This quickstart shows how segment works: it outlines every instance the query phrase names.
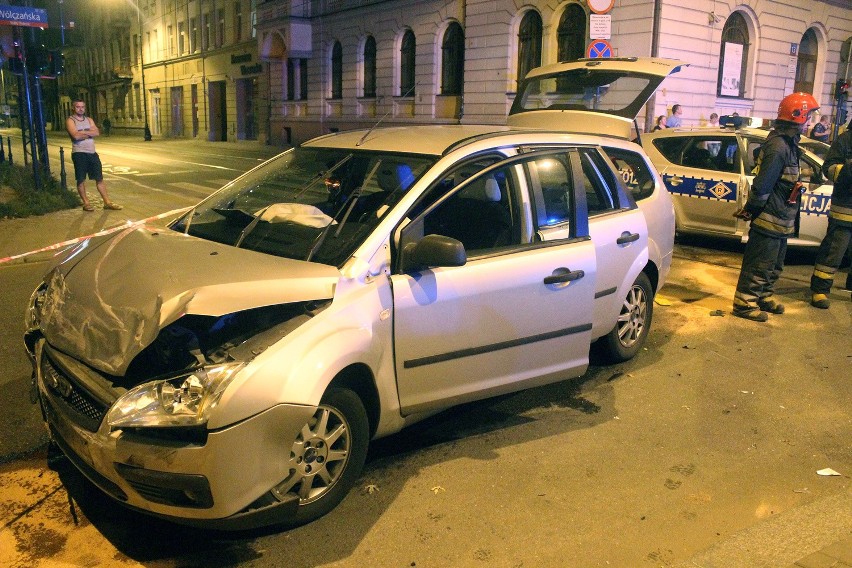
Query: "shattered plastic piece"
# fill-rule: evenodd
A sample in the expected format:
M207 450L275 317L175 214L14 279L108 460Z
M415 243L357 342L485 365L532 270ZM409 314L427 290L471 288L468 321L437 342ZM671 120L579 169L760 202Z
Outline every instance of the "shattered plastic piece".
M838 472L830 468L825 468L820 470L819 471L818 469L817 474L823 476L840 476L842 475Z
M659 295L659 294L655 296L654 303L658 305L664 306L668 306L672 305L672 301L669 299L662 296Z
M443 487L439 486L435 486L431 488L431 490L434 494L438 494L440 492L444 492L445 490Z

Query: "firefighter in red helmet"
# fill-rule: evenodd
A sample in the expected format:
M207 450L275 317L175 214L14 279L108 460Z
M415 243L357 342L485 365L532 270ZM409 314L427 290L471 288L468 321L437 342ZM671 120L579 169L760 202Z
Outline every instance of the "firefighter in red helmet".
M784 314L784 306L773 297L775 284L783 269L788 237L794 233L796 217L799 210L802 184L799 179L799 140L809 124L811 113L819 109L819 104L809 93L797 92L784 97L780 103L774 126L761 148L756 161L754 178L744 210L751 223L733 303L733 315L758 322L766 322L769 314Z

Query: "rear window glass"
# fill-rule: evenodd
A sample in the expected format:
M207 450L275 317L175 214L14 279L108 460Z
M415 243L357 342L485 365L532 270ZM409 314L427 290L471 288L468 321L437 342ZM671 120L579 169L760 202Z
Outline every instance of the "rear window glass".
M655 186L654 177L646 161L637 153L617 148L604 147L603 150L613 163L622 180L636 201L650 197L653 193Z

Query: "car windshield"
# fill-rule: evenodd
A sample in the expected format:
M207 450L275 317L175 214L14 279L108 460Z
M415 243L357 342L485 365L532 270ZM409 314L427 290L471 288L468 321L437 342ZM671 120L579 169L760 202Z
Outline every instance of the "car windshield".
M636 114L636 110L648 98L641 94L647 90L653 90L658 83L649 77L637 74L627 74L622 72L604 73L583 68L547 75L527 78L521 86L511 109L511 114L536 110L587 110L623 116L632 119Z
M277 256L312 261L339 266L351 255L387 212L413 184L437 159L432 157L344 149L305 147L288 151L232 182L202 202L171 226L175 230L205 239Z
M800 140L800 145L822 159L824 159L827 152L830 147L829 145L823 142L817 140L805 139L804 138Z

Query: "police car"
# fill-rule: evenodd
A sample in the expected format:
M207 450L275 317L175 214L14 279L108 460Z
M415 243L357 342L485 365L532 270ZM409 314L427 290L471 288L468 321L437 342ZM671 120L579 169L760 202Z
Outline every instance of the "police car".
M766 129L751 125L755 120L743 119L726 121L737 125L714 129L702 127L666 129L641 135L642 144L664 181L666 187L673 197L678 233L730 237L746 240L750 223L733 215L746 203L750 186L754 177L752 173L757 153L769 133ZM803 195L795 233L787 242L792 247L817 247L826 233L829 206L833 187L821 174L822 160L814 150L825 144L802 136L801 143L800 176L807 186L807 190Z

